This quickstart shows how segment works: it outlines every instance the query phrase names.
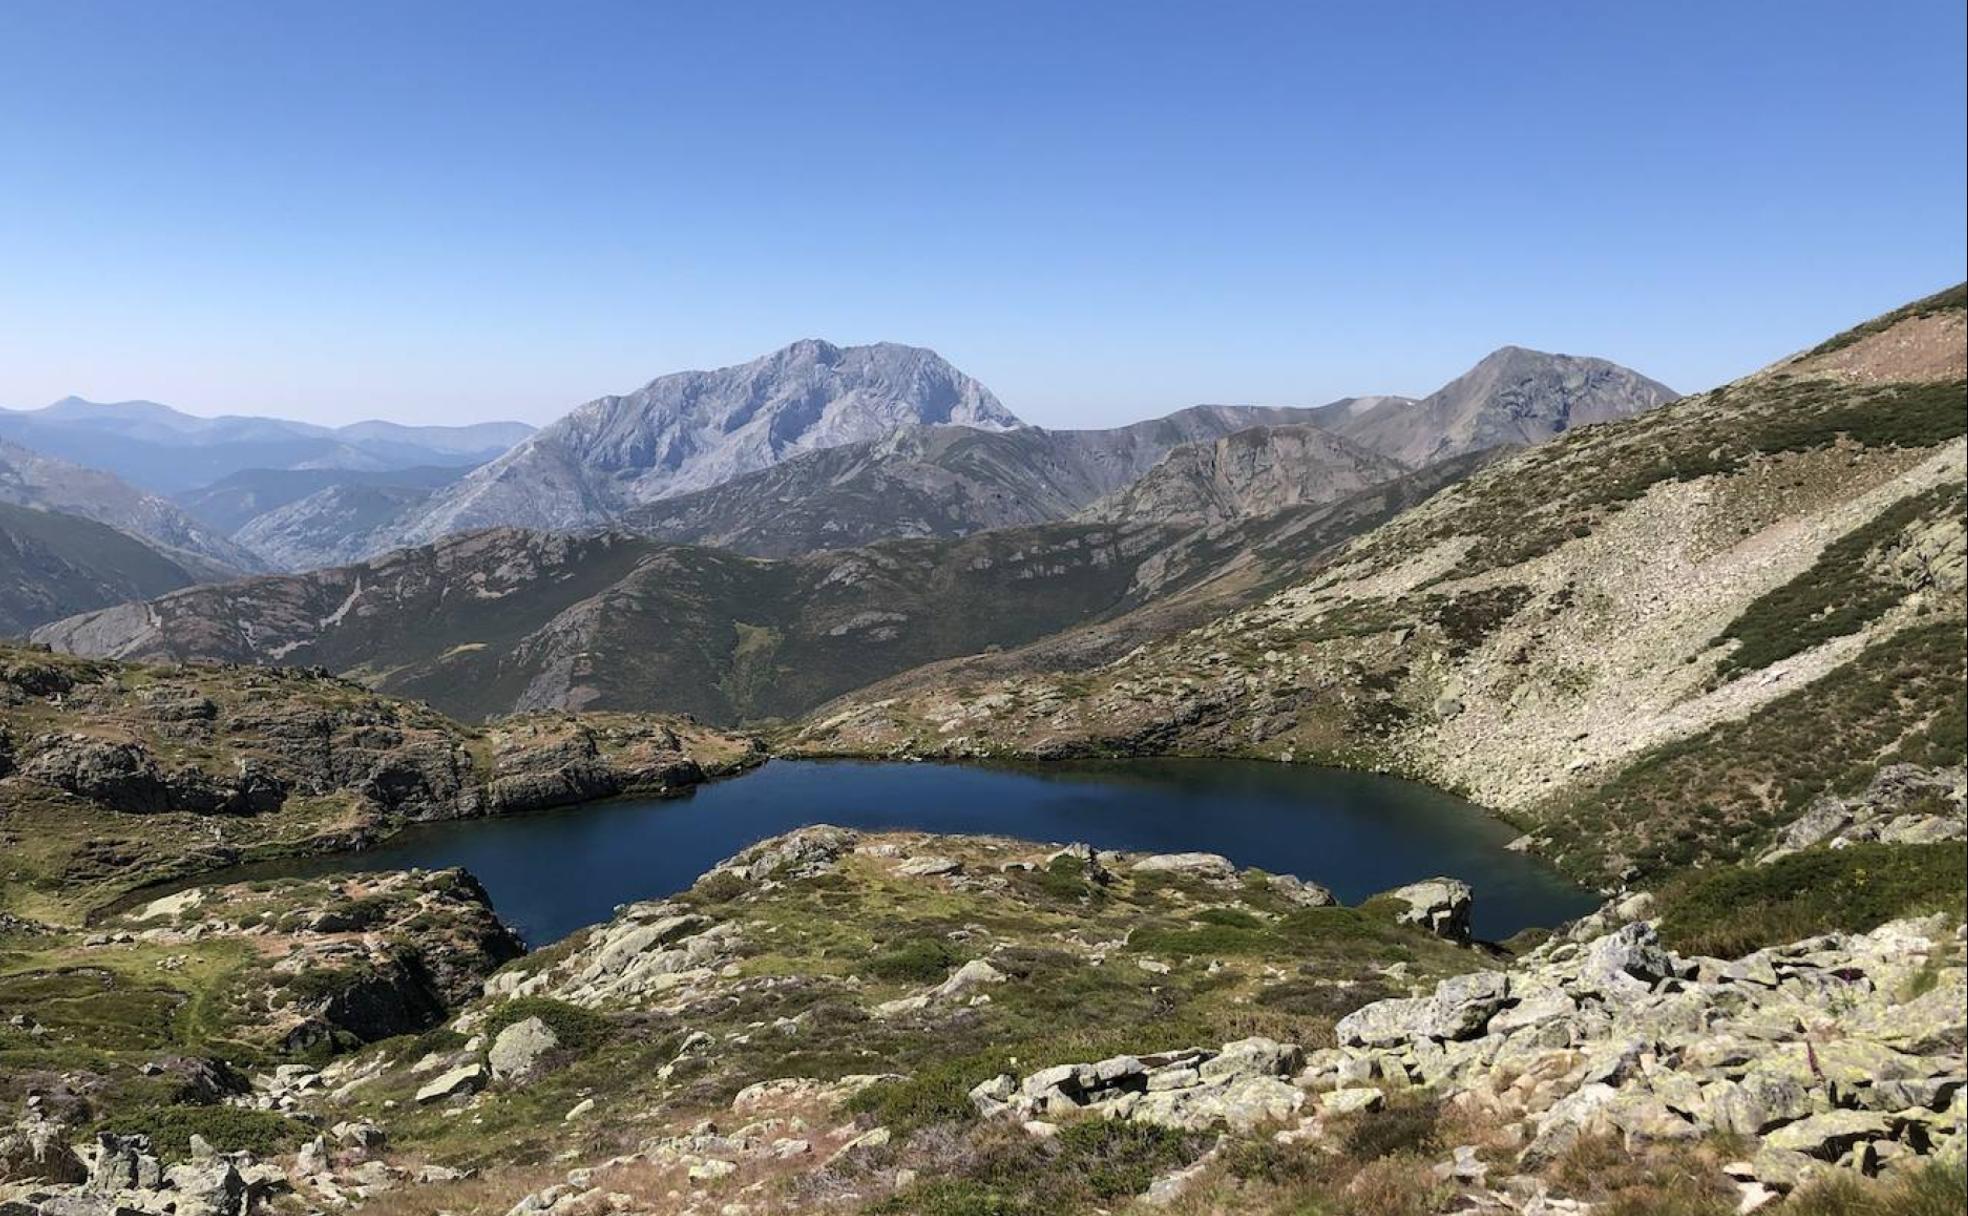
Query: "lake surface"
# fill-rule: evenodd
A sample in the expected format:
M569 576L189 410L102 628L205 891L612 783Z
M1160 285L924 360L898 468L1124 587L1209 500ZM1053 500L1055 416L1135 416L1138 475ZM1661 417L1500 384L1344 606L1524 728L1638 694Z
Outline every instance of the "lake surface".
M1542 862L1504 848L1517 832L1463 800L1423 785L1369 774L1253 761L1137 760L1009 768L950 764L775 760L743 776L706 784L683 798L602 803L551 812L417 825L366 852L247 866L202 878L203 883L364 870L465 866L483 882L501 916L536 947L611 916L616 905L677 893L714 865L755 841L808 824L1002 835L1134 851L1205 851L1326 885L1345 903L1435 874L1460 877L1474 886L1473 926L1478 937L1493 940L1584 914L1600 902Z

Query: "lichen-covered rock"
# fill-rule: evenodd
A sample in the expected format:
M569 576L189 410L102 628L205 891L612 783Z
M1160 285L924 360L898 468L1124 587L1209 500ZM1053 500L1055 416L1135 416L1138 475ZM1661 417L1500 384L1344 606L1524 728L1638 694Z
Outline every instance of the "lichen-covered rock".
M1778 834L1775 844L1757 859L1763 865L1811 846L1841 847L1860 842L1933 843L1968 838L1968 771L1961 768L1927 768L1911 764L1892 764L1881 767L1861 794L1843 799L1835 794L1823 795Z
M1181 853L1148 855L1133 862L1132 869L1137 873L1176 873L1214 880L1234 879L1237 872L1234 864L1221 855L1204 852Z

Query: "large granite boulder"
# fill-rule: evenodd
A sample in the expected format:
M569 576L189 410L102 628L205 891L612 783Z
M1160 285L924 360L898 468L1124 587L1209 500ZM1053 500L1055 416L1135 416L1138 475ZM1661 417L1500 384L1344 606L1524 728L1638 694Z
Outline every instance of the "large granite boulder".
M490 1048L487 1059L493 1078L509 1082L523 1082L543 1071L545 1058L561 1044L559 1038L543 1020L536 1016L515 1022L501 1029Z

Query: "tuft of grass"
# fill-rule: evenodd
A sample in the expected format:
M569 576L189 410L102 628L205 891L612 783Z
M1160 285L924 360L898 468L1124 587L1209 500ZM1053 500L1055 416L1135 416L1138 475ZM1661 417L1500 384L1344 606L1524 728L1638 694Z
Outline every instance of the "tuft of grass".
M874 1212L896 1216L1049 1216L1110 1210L1146 1190L1155 1178L1193 1161L1212 1140L1207 1134L1172 1130L1146 1124L1094 1118L1067 1123L1051 1140L1035 1140L1018 1129L997 1125L979 1128L949 1145L938 1177L917 1184L870 1209Z

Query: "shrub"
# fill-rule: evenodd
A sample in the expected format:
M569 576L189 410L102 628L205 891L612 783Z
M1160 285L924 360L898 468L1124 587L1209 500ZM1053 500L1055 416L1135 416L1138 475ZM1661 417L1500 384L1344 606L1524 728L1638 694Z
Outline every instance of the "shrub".
M588 1009L546 997L528 996L514 998L496 1007L487 1019L483 1029L488 1041L506 1027L536 1016L553 1032L561 1047L577 1051L589 1049L606 1041L611 1036L612 1024L604 1016Z
M298 1143L309 1129L279 1114L231 1106L169 1106L117 1114L99 1123L99 1130L123 1135L140 1134L150 1137L154 1151L167 1161L181 1160L189 1156L191 1135L200 1135L221 1152L249 1151L261 1157L277 1153Z
M746 881L728 870L720 870L699 879L686 894L694 904L723 904L736 899L750 889Z
M855 1094L845 1104L848 1111L872 1115L877 1122L899 1133L938 1123L967 1120L976 1114L968 1095L975 1086L1003 1073L1015 1071L1008 1055L996 1050L955 1057L925 1066L903 1080L878 1083Z
M878 1213L913 1216L1042 1216L1112 1209L1145 1190L1155 1178L1194 1159L1211 1136L1116 1120L1089 1119L1067 1124L1049 1141L1036 1141L1015 1128L998 1124L973 1127L937 1145L938 1177L913 1186L871 1209Z
M1066 902L1079 902L1102 893L1100 888L1088 879L1084 859L1070 854L1061 854L1051 859L1045 867L1019 874L1019 885L1049 899Z
M1097 1200L1124 1200L1147 1190L1158 1174L1191 1160L1205 1138L1196 1133L1177 1131L1150 1124L1095 1118L1067 1124L1056 1138L1061 1155L1059 1166L1078 1176Z
M1662 892L1662 935L1671 947L1682 952L1734 957L1761 948L1834 931L1863 932L1901 916L1960 909L1968 892L1968 865L1958 844L1904 845L1863 844L1841 849L1810 849L1762 866L1734 867L1696 874L1671 885Z
M961 958L946 940L932 936L920 936L893 942L866 962L860 970L866 977L882 981L902 983L924 983L942 979Z
M1392 1104L1382 1111L1361 1115L1347 1131L1344 1142L1346 1154L1358 1160L1373 1160L1399 1153L1425 1154L1435 1152L1439 1147L1439 1128L1441 1109L1438 1101L1430 1096Z

